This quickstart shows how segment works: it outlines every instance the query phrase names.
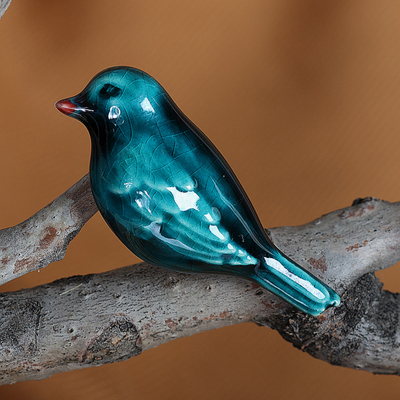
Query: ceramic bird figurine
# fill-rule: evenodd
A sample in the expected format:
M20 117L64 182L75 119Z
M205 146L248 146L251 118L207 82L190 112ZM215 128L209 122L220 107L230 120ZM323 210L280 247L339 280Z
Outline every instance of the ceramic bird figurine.
M210 140L186 117L159 83L143 71L127 67L114 67L105 70L94 77L79 95L56 102L56 107L63 113L81 121L89 129L92 145L90 168L90 179L94 198L104 219L119 238L135 255L152 264L176 271L233 274L255 282L306 313L317 316L329 306L340 304L340 298L332 289L287 257L275 247L265 232L249 199L230 167Z

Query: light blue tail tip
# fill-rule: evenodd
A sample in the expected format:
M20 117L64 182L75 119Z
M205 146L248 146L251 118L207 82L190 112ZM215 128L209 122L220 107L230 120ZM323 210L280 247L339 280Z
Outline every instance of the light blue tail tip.
M327 309L331 307L335 307L340 306L341 300L338 294L329 287L321 282L321 286L319 286L319 289L326 289L321 291L326 295L323 299L318 299L317 301L310 296L304 296L298 293L292 293L289 295L281 293L276 292L276 294L301 311L309 315L317 317Z
M280 297L298 309L312 316L318 316L329 307L334 306L339 306L341 302L339 295L332 289L319 279L290 260L279 254L277 257L279 260L265 257L262 264L256 268L254 280L263 287Z
M317 317L327 309L331 307L336 307L340 305L341 301L339 295L326 285L322 284L326 290L326 294L325 298L320 301L316 301L309 297L304 298L303 296L299 296L297 299L295 295L289 297L284 295L281 293L275 293L277 294L289 303L301 311L309 315Z
M336 307L340 305L341 303L341 299L337 293L335 291L334 294L331 305Z
M328 296L326 301L321 308L322 309L315 309L315 311L311 309L309 312L306 309L305 312L307 313L314 316L318 316L328 308L332 307L336 307L340 305L341 304L341 300L338 294L329 287L325 285L326 288L329 293L329 296Z

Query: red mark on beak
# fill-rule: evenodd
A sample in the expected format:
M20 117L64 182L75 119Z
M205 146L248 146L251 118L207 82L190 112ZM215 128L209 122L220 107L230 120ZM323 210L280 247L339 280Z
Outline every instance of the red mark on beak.
M56 103L55 106L59 111L67 115L69 115L78 110L78 107L72 103L69 99L63 99L65 100L61 100Z

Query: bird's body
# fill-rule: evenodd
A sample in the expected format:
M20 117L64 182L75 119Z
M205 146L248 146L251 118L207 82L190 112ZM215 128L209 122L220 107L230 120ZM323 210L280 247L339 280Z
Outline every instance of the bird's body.
M152 77L137 69L125 67L114 67L97 74L84 90L75 97L58 102L57 106L61 111L82 121L91 133L92 147L90 174L93 195L100 211L107 223L124 244L139 257L153 264L178 271L223 273L236 275L250 279L283 298L303 311L316 316L329 306L339 304L340 298L335 292L281 253L272 243L266 234L245 192L229 166L215 147L207 138L179 109L166 92Z

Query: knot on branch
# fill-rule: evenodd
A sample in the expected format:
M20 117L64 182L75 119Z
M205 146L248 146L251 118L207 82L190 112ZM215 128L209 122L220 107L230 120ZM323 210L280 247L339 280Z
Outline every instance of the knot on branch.
M142 352L140 336L134 324L127 319L122 318L111 323L97 336L91 342L82 356L81 362L87 364L101 364L110 363L118 361L123 361L140 354ZM73 336L71 340L75 340Z
M265 321L265 325L272 326L279 332L284 339L292 343L294 347L298 348L317 358L321 359L335 365L367 370L371 368L376 373L397 373L398 366L388 368L384 353L389 349L400 349L400 344L398 335L399 313L399 294L394 294L382 289L382 284L372 272L361 277L345 291L342 297L342 303L339 307L329 309L317 318L311 317L293 310L285 313L269 316L269 320ZM379 370L379 359L383 367ZM374 359L374 367L370 361L365 361Z

